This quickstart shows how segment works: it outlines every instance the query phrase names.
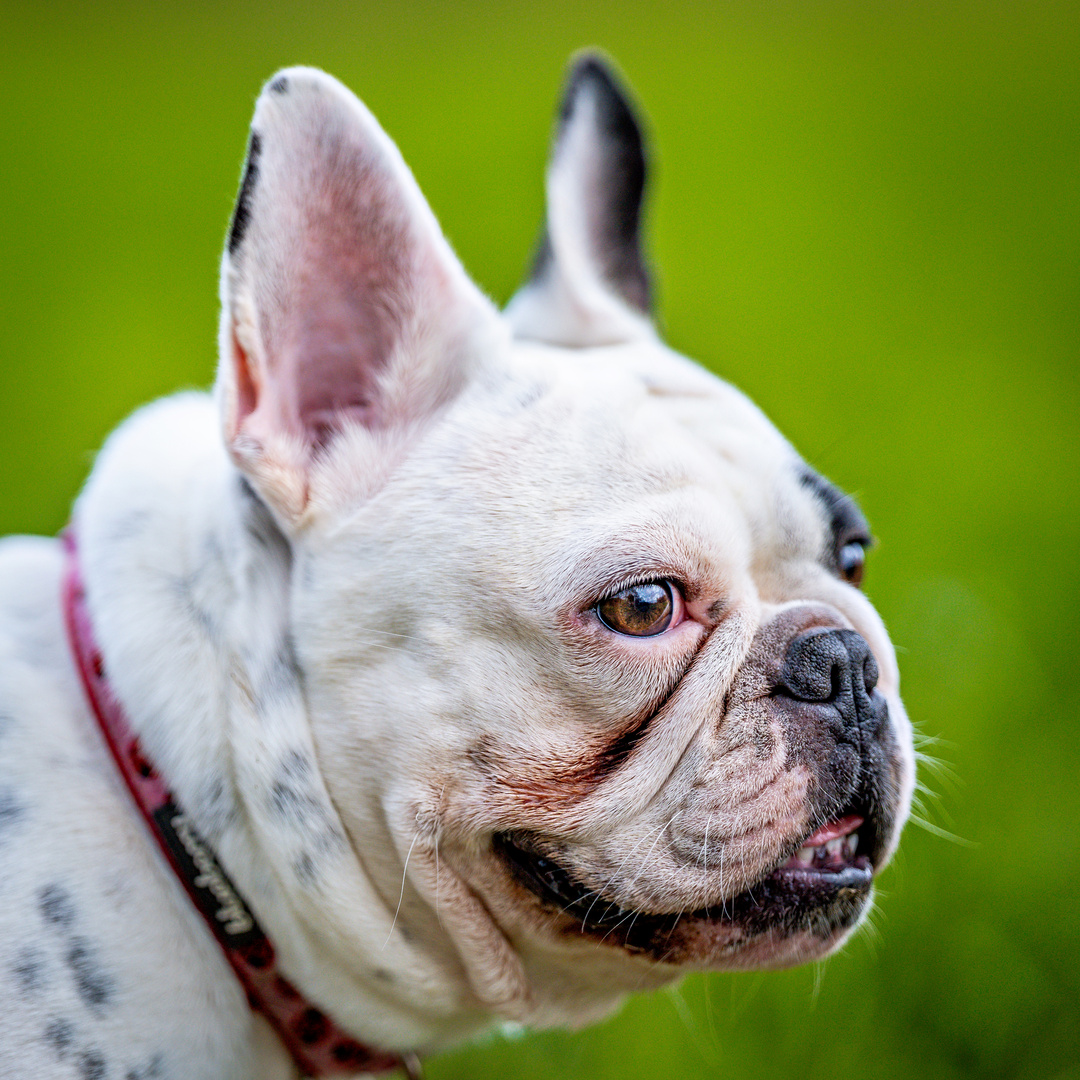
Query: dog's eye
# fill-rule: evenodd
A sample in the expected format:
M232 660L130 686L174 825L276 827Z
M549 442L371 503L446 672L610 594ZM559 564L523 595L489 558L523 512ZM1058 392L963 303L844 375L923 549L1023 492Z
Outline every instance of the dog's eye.
M679 599L669 582L657 581L631 586L599 602L595 610L601 621L610 629L620 634L632 636L651 636L663 633L671 624Z
M843 545L839 550L837 558L840 575L847 582L857 587L861 585L863 578L866 553L866 544L861 541L852 541Z

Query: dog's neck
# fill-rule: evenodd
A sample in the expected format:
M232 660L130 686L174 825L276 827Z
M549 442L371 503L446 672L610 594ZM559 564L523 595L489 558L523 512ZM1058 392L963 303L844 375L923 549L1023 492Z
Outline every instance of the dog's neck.
M136 414L108 442L75 510L90 612L114 687L142 744L252 907L275 943L283 971L354 1036L397 1050L429 1048L483 1026L484 1018L455 965L402 934L386 934L395 921L394 900L378 892L321 781L289 633L290 546L226 457L219 441L216 410L210 398L192 394L166 400Z

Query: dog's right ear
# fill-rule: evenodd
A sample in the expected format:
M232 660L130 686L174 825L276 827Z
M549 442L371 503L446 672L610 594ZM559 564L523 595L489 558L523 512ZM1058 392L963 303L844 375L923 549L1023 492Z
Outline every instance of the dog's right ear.
M505 313L517 337L573 347L619 343L652 336L650 279L641 250L641 214L646 176L646 158L641 130L629 98L609 65L598 53L583 53L572 65L564 94L546 180L547 207L546 222L529 280L509 303Z
M292 529L359 490L372 491L422 425L462 389L472 363L501 331L498 315L464 273L398 151L365 107L340 83L316 69L296 68L282 71L267 84L256 105L245 168L223 258L219 390L226 444L231 456L285 528Z

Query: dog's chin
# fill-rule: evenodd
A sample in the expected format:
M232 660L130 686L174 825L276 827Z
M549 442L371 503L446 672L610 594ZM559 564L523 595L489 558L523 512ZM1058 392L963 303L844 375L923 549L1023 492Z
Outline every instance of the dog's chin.
M780 863L765 868L756 882L740 894L694 910L664 911L632 910L584 884L560 862L555 847L538 836L524 833L496 834L493 850L522 901L536 908L548 934L603 944L660 964L694 969L737 970L786 967L821 958L840 945L866 912L873 892L874 861L883 848L873 823L862 820L845 835L841 820L835 841L817 848L803 846Z

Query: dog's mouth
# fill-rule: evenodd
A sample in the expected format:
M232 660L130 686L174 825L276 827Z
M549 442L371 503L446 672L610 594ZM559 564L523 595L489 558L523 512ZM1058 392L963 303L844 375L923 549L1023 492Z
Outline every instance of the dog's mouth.
M647 953L660 960L680 962L687 938L702 939L704 931L729 956L766 935L774 942L803 932L827 946L857 922L871 895L875 860L883 843L868 807L855 802L836 817L817 826L790 856L771 868L744 892L691 912L634 911L581 883L559 862L550 845L531 833L496 834L493 847L514 880L534 895L544 909L567 929L636 952Z

